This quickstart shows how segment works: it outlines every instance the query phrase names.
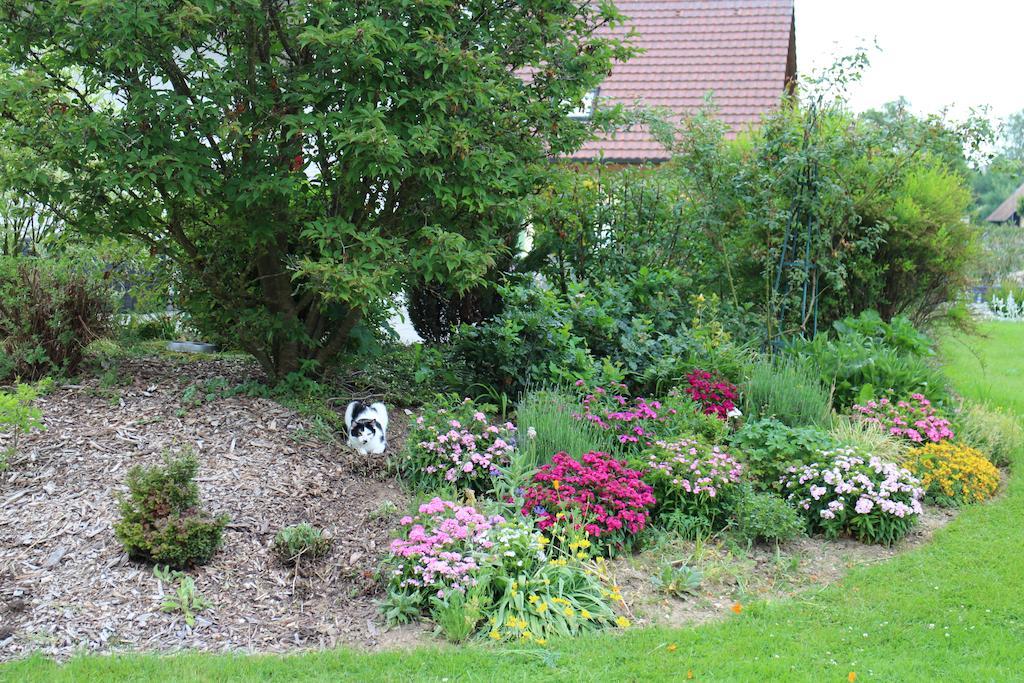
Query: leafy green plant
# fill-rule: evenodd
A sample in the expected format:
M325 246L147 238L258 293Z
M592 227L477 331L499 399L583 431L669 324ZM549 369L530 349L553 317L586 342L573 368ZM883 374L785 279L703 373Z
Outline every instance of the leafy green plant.
M812 368L789 359L774 359L767 359L751 365L749 374L741 386L744 416L748 419L773 418L791 427L802 427L807 426L826 427L831 414L831 391L822 385L820 377Z
M212 607L214 604L197 592L193 578L184 573L172 570L168 567L162 568L158 565L154 569L154 575L160 582L165 583L174 589L174 593L165 595L160 609L165 612L181 612L188 627L194 627L196 614Z
M835 445L852 448L859 453L869 453L878 456L887 462L900 462L904 453L908 447L908 442L894 436L875 424L849 416L835 416L831 427L828 432Z
M16 377L35 380L50 374L74 374L83 359L85 347L108 331L112 318L111 297L102 280L81 271L65 261L0 257L0 378Z
M114 526L115 535L131 557L177 568L206 563L220 546L223 530L229 520L226 515L213 516L200 509L199 491L194 479L198 469L198 461L192 453L173 458L169 453L165 455L163 466L146 467L136 466L130 469L127 477L128 495L120 498L121 519Z
M478 626L485 618L492 601L489 589L489 578L485 574L482 579L464 591L449 591L442 597L435 596L432 600L431 617L440 631L448 641L456 644L464 642L476 631Z
M683 599L688 596L696 595L700 588L704 579L703 574L699 569L685 565L676 566L672 564L665 564L660 573L651 577L652 582L661 591L673 597Z
M17 455L21 434L35 428L45 428L41 418L43 413L33 403L40 393L38 388L29 384L20 383L15 385L14 390L10 392L0 390L0 431L11 433L11 441L6 450L0 453L0 471L6 468L8 458Z
M754 491L752 487L745 486L732 505L733 530L739 537L751 543L758 541L779 543L787 541L802 535L806 532L806 525L799 513L777 494Z
M331 545L331 539L325 535L322 530L307 523L299 523L301 524L284 527L278 531L274 538L274 551L284 563L296 564L304 558L313 560L323 556L327 553Z
M745 466L748 478L759 490L777 489L780 478L789 467L810 463L818 458L821 451L834 448L837 444L825 431L812 427L790 427L777 420L771 418L748 422L730 437L730 442L737 451L737 456Z

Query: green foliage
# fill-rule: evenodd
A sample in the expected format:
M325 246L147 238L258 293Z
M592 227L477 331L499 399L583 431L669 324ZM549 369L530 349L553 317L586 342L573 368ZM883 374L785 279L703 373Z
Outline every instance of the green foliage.
M581 415L581 406L573 393L559 389L545 389L527 392L517 405L515 419L518 426L517 449L514 459L516 469L526 472L549 463L554 453L565 452L576 459L589 452L609 452L613 445L609 434L575 416Z
M743 400L743 412L748 421L763 418L774 418L791 427L810 426L822 427L828 424L831 413L831 391L822 384L821 379L814 369L786 358L769 359L753 364L747 377L740 387Z
M484 579L464 591L450 591L442 598L434 597L432 600L431 617L447 640L456 644L464 642L476 631L478 626L484 619L491 605L489 578L485 575Z
M1024 446L1024 431L1018 418L998 408L994 408L985 403L973 402L966 402L956 417L954 430L959 440L985 453L997 467L1008 467L1012 461L1014 456Z
M107 331L111 323L112 307L110 294L102 282L64 261L2 257L0 261L0 378L16 377L35 380L50 374L74 374L83 358L84 348Z
M386 404L413 407L428 403L439 394L467 385L465 370L461 367L447 346L418 344L409 345L390 344L382 346L380 351L352 356L350 362L336 368L337 378L354 394L378 394Z
M472 326L462 324L454 341L454 355L464 362L474 378L513 397L517 396L528 386L557 385L593 375L596 364L583 339L573 332L570 305L552 289L536 284L530 287L517 285L500 289L506 306L502 312L489 321Z
M198 469L198 461L193 454L176 457L167 454L163 466L146 467L136 466L130 469L127 477L128 495L120 500L121 520L116 523L114 529L116 536L131 557L154 563L179 568L208 562L220 545L223 530L228 521L227 515L213 516L199 509L199 491L194 479Z
M363 4L326 0L228 5L218 0L184 3L160 0L129 12L110 11L106 5L59 3L4 13L0 21L0 54L5 64L0 96L8 105L0 143L33 152L34 161L6 169L11 187L64 205L72 230L137 240L164 257L180 303L207 340L251 352L275 380L303 368L306 360L321 368L344 348L361 319L372 329L387 305L410 281L451 286L460 292L480 282L524 222L521 200L547 175L550 156L576 150L596 128L619 117L615 107L586 122L568 116L606 75L613 61L627 59L635 51L597 25L618 25L623 18L610 3L567 5L545 0L529 9L490 1L467 9L449 0L424 4L379 0ZM537 75L527 83L519 76L524 69Z
M40 394L40 389L32 385L20 383L15 385L14 391L0 391L0 432L11 432L11 440L5 451L0 452L0 472L6 468L8 458L17 455L21 434L35 428L46 429L41 418L43 413L32 404Z
M834 386L833 402L837 410L845 410L854 404L891 391L902 396L923 392L934 403L941 404L949 399L946 383L940 371L930 363L927 356L932 354L920 336L912 333L903 321L881 327L869 321L846 319L835 323L835 338L822 333L810 341L799 339L786 348L798 363L807 363L818 372L823 384ZM862 331L865 327L876 331L868 334Z
M802 535L806 532L806 526L800 514L783 499L774 493L756 492L751 486L744 486L733 504L733 531L741 538L751 543L758 541L776 543L786 542Z
M703 574L699 569L685 565L675 566L671 564L665 564L660 573L651 577L652 582L661 591L672 597L683 599L688 596L696 595L703 581Z
M194 627L196 614L213 606L211 602L197 592L194 581L191 577L179 571L172 570L168 567L161 568L158 564L154 569L154 576L160 581L174 588L174 593L165 595L160 609L165 612L181 612L188 627Z
M759 489L777 489L780 477L790 467L811 463L820 457L820 451L835 448L837 444L826 432L814 427L790 427L777 420L769 418L748 422L731 436L730 442L737 450L737 456L745 466L745 473Z
M303 558L314 560L323 556L328 552L331 546L331 539L325 535L322 530L307 523L283 527L275 534L273 547L275 552L282 561L291 564L296 564Z

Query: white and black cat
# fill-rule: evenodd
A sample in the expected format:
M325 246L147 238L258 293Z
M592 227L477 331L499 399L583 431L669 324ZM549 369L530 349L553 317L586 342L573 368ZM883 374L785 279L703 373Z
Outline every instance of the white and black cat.
M388 423L388 417L386 408L382 402L367 404L357 400L352 402L347 406L345 414L345 422L348 435L348 445L356 450L360 455L375 454L382 454L386 448L386 434Z

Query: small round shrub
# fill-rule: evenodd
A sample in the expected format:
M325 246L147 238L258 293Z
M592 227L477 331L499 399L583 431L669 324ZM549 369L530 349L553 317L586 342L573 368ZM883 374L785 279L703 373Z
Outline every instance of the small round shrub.
M806 518L812 531L821 531L828 539L848 534L863 542L890 545L908 533L921 513L924 493L919 481L906 469L872 456L861 456L851 449L838 449L831 452L823 452L821 461L800 467L790 468L782 484L788 501Z
M905 455L904 466L920 478L928 499L943 505L956 505L983 501L991 497L999 486L1000 476L998 469L976 449L963 445L944 442L935 444L929 444L909 450Z
M1006 467L1010 465L1015 453L1024 448L1024 429L1014 416L1000 409L977 403L966 403L957 417L957 432L959 440L987 454L992 462L999 467Z
M752 487L744 487L732 507L734 531L741 538L750 542L770 542L779 543L791 540L804 534L806 530L805 521L797 510L776 494L754 491Z
M281 560L287 563L294 564L302 558L314 559L324 556L330 548L331 539L326 536L322 530L307 523L284 527L277 532L274 539L274 550Z
M553 456L551 463L540 468L535 474L531 486L525 490L522 514L536 516L539 529L548 529L562 516L572 516L588 535L603 546L623 546L646 527L649 517L649 509L655 502L651 487L642 480L640 472L629 468L626 463L604 453L590 451L577 460L563 452Z
M178 568L207 563L221 545L222 533L228 521L226 515L214 516L199 509L198 488L194 481L198 468L198 462L193 454L175 458L166 455L164 466L146 467L136 466L129 470L127 478L129 494L120 501L122 519L114 525L115 534L131 558Z

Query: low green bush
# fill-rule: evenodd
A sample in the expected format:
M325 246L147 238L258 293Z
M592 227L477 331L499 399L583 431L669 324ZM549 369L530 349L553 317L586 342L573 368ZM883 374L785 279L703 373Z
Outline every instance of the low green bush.
M114 525L115 534L131 558L180 568L208 562L221 544L223 530L229 520L226 515L213 516L199 508L200 502L198 488L194 480L199 462L193 454L176 457L166 454L164 465L151 467L136 466L130 469L127 476L128 496L120 499L121 520Z
M737 451L737 456L745 467L745 473L750 481L761 490L777 490L779 480L789 467L810 463L819 457L820 451L835 448L837 444L828 433L814 427L791 427L777 420L771 418L748 422L731 436L730 442Z
M295 564L303 558L316 559L325 555L331 547L331 539L326 536L322 530L307 523L302 523L281 528L275 536L273 547L275 552L284 563Z
M741 386L744 414L749 421L764 418L774 418L791 427L814 426L823 427L828 424L831 413L831 391L823 385L819 376L812 367L797 363L790 359L784 358L775 360L768 359L751 365L749 374Z
M751 543L760 541L778 543L788 541L803 535L806 531L806 525L800 514L782 498L775 494L755 491L750 485L742 487L732 507L734 534Z
M109 329L113 313L112 296L102 280L92 277L62 261L23 258L1 257L0 262L0 379L13 377L34 380L53 374L73 374L83 359L85 348Z
M1014 453L1024 447L1024 430L1016 417L1000 409L993 408L981 403L968 402L964 404L955 421L955 432L959 440L974 447L986 454L997 467L1006 467L1011 464Z
M6 469L8 458L17 454L21 434L35 428L44 428L41 418L41 411L32 404L39 395L39 388L29 384L17 384L12 391L0 391L0 432L11 432L11 441L7 448L0 452L0 471Z

